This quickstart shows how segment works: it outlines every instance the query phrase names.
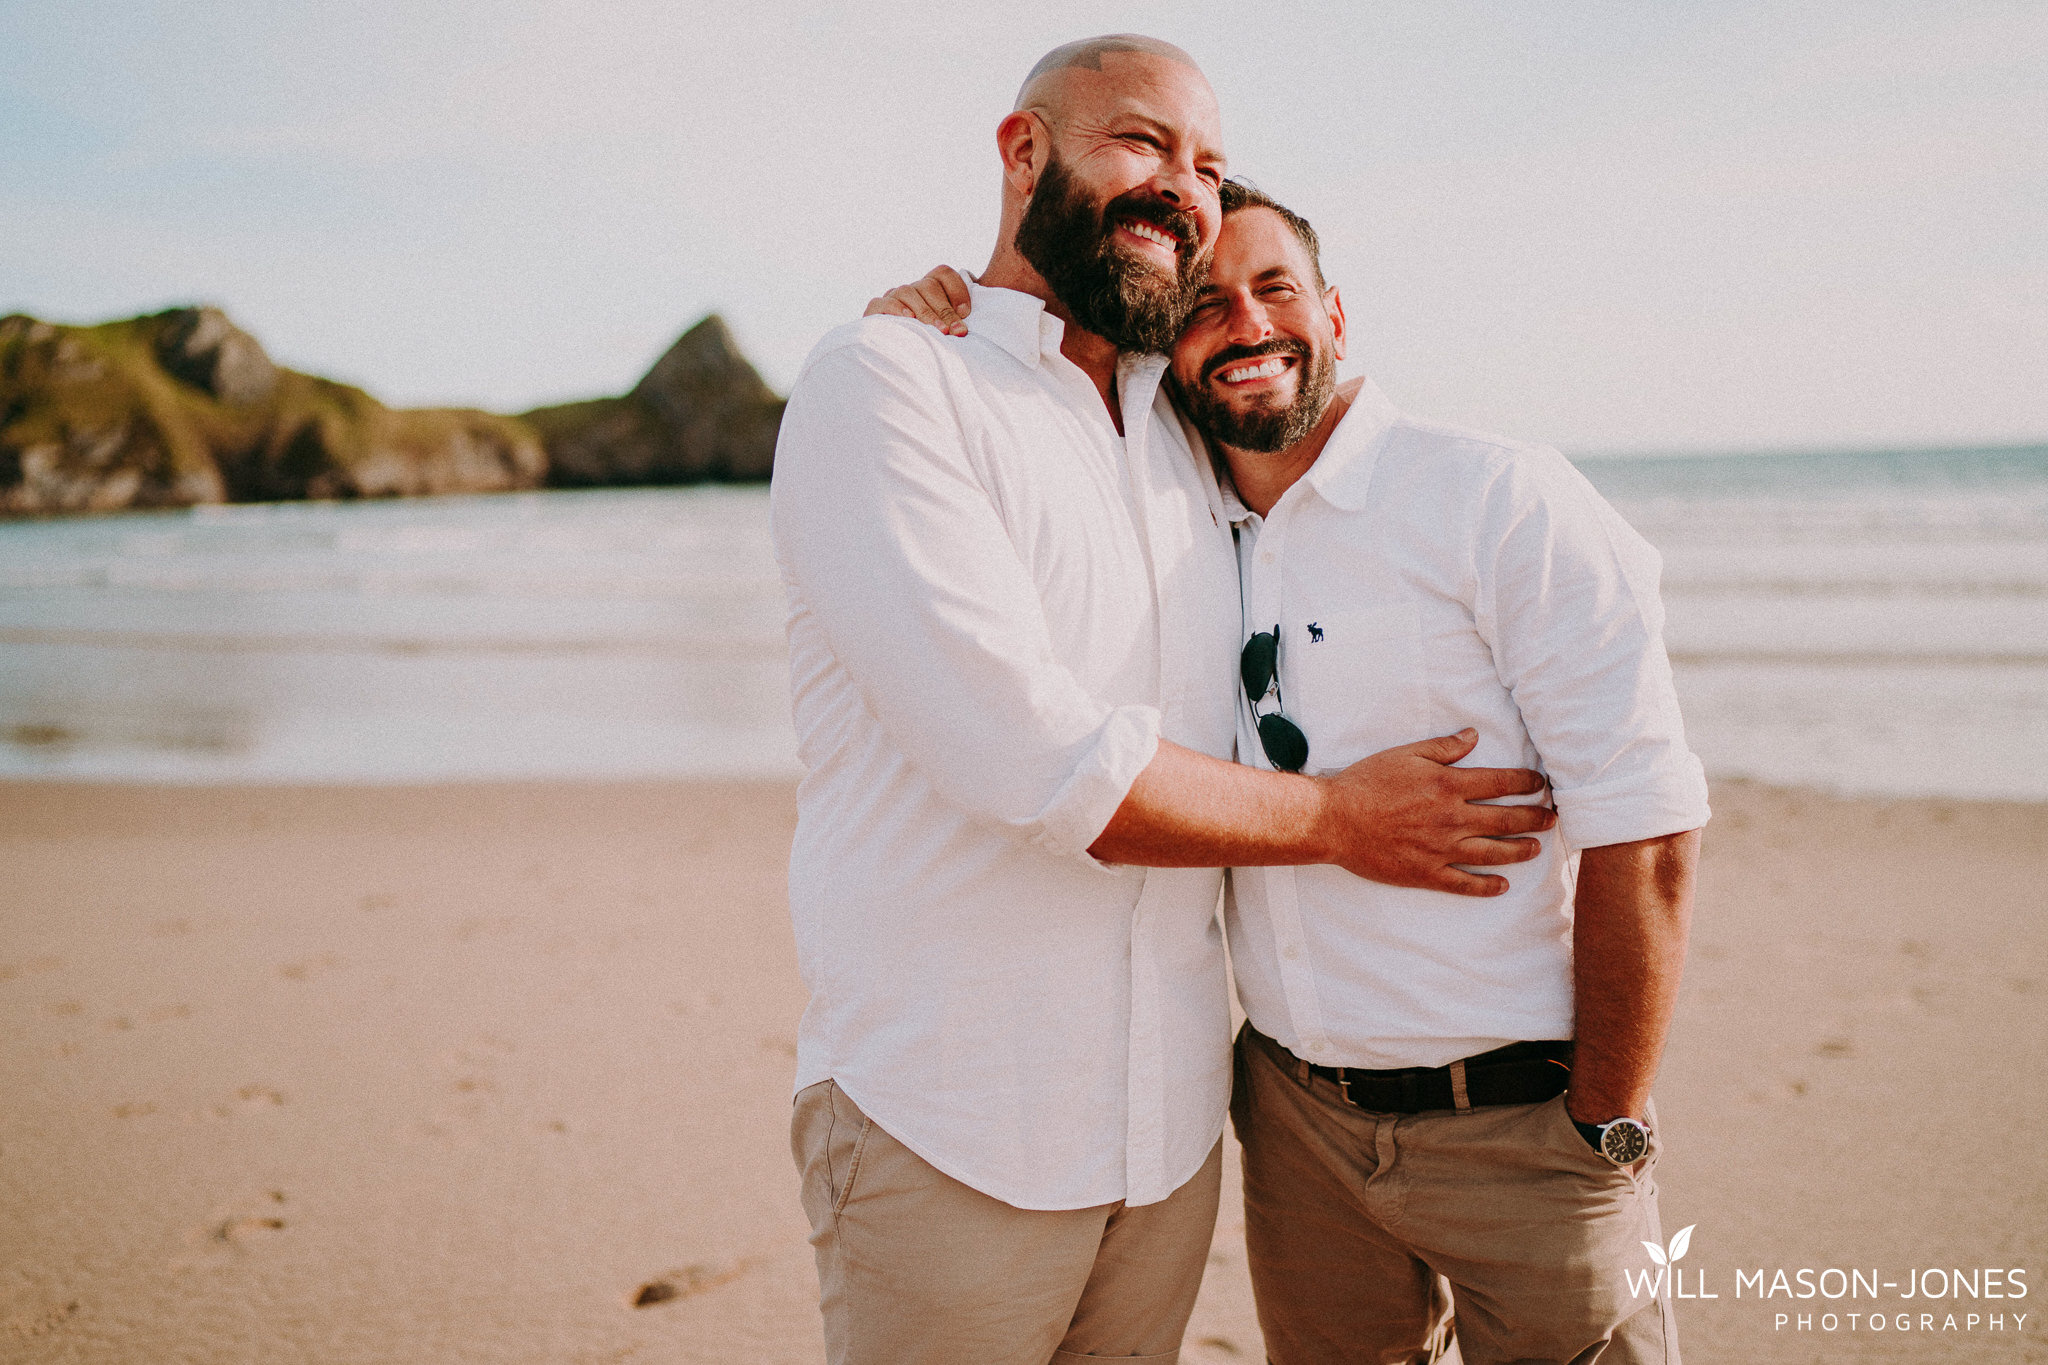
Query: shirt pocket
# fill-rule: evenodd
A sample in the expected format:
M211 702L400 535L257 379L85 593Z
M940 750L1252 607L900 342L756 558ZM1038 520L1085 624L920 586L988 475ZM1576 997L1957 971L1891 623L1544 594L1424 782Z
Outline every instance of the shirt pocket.
M1425 686L1420 611L1411 604L1395 604L1326 614L1288 629L1280 661L1281 681L1287 713L1304 730L1310 745L1309 773L1333 772L1381 750L1425 739L1429 710Z

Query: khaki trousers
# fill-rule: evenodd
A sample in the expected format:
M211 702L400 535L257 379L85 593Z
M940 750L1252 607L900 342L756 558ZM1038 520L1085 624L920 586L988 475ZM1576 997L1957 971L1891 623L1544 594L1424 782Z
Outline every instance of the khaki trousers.
M1449 1344L1455 1303L1455 1334L1465 1365L1553 1362L1677 1365L1680 1359L1669 1301L1631 1297L1622 1271L1649 1267L1643 1241L1662 1243L1653 1178L1658 1146L1632 1168L1617 1168L1593 1151L1569 1121L1562 1096L1546 1103L1396 1115L1364 1112L1276 1043L1247 1026L1239 1035L1232 1117L1243 1150L1248 1262L1271 1365L1371 1362L1386 1365L1437 1360Z
M1220 1184L1221 1142L1195 1176L1161 1203L1131 1209L1119 1203L1067 1211L1021 1211L941 1173L869 1119L836 1084L827 1080L798 1092L791 1138L818 1268L827 1352L831 1365L1041 1365L1104 1358L1173 1365L1179 1352L1211 1245Z

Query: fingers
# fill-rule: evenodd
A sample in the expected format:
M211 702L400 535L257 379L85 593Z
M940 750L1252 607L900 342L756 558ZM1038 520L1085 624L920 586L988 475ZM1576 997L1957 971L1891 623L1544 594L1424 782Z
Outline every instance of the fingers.
M914 310L918 319L954 335L963 336L968 333L964 318L942 284L931 275L907 287L915 296Z
M862 316L894 316L908 318L955 336L966 336L965 309L957 307L950 296L948 286L934 273L913 283L892 288L882 296L870 300ZM951 273L950 267L940 267Z
M1510 885L1504 877L1464 872L1455 868L1445 867L1425 881L1427 889L1440 890L1459 895L1483 898L1497 896L1505 892Z
M1468 727L1453 735L1437 737L1399 747L1434 762L1449 765L1467 756L1477 744L1478 736L1476 729Z
M1474 836L1460 841L1455 853L1455 861L1462 865L1499 866L1524 862L1539 856L1542 846L1539 841L1531 838L1494 838Z
M1457 821L1457 827L1464 833L1487 836L1506 836L1538 833L1553 828L1557 820L1556 812L1545 805L1468 805Z
M1473 801L1499 797L1538 794L1546 789L1547 781L1543 774L1535 770L1492 768L1459 768L1443 774L1448 788L1464 800Z
M958 271L949 265L941 265L934 268L924 279L938 283L946 300L962 318L971 311L971 299L967 282Z
M883 296L871 299L864 310L862 316L897 316L909 318L915 316L910 306L896 297L898 291L893 290Z

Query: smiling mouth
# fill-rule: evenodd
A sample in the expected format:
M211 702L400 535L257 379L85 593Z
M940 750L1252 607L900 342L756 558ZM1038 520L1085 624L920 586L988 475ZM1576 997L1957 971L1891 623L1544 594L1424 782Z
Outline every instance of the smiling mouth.
M1170 232L1153 224L1134 219L1122 221L1119 225L1123 230L1140 239L1160 246L1172 253L1177 254L1180 248L1180 239Z
M1284 354L1273 354L1253 360L1238 362L1222 369L1215 377L1225 384L1234 386L1254 383L1279 376L1296 363L1295 358Z

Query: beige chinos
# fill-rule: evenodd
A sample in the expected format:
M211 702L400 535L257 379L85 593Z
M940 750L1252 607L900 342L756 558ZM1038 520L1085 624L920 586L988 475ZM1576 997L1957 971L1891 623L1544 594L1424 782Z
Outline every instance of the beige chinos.
M1366 1112L1344 1100L1339 1086L1248 1026L1239 1036L1232 1116L1243 1149L1248 1261L1271 1365L1395 1364L1436 1360L1449 1339L1453 1305L1456 1337L1465 1364L1679 1365L1669 1300L1632 1297L1623 1270L1648 1267L1643 1241L1661 1242L1654 1177L1658 1144L1632 1168L1618 1168L1593 1151L1569 1120L1562 1095L1548 1102L1397 1115Z
M867 1117L833 1081L805 1087L796 1097L791 1136L819 1272L828 1361L833 1365L1039 1365L1106 1358L1166 1365L1176 1361L1211 1245L1220 1184L1221 1142L1194 1177L1160 1203L1132 1208L1119 1203L1073 1210L1022 1210L985 1195L937 1170Z

